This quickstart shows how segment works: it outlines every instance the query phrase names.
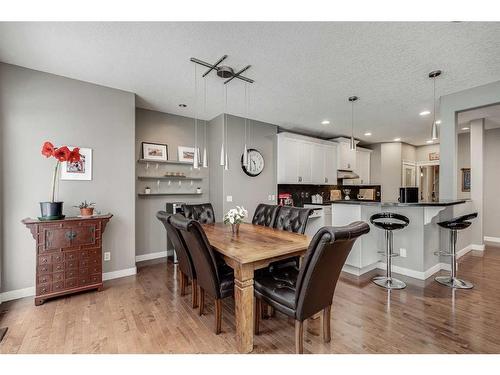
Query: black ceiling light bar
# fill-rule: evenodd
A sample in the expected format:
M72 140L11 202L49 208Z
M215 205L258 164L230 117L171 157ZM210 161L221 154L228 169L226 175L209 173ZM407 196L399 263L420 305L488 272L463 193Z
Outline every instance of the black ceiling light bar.
M207 76L212 70L216 71L218 76L222 78L228 78L224 83L225 85L235 78L242 80L249 83L253 83L255 81L242 75L242 73L249 69L252 65L247 65L246 67L235 73L234 72L233 68L228 66L220 65L228 56L224 54L215 64L211 64L199 59L195 58L190 58L190 61L203 66L210 68L203 75L203 77Z

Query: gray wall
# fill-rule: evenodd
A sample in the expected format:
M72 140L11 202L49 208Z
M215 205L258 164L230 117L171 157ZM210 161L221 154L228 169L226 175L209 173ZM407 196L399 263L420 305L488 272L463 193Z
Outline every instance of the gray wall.
M223 214L236 206L244 206L249 212L250 221L256 207L259 203L276 203L268 200L268 195L277 195L277 126L271 124L250 120L247 148L255 148L262 153L265 161L265 167L262 173L256 177L250 177L244 173L241 167L241 158L244 146L244 118L227 115L227 134L229 149L229 170L226 171L216 163L216 168L210 168L211 194L211 201L214 206L218 220L222 218ZM217 162L219 161L220 149L220 144L222 136L222 115L210 122L209 127L213 127L211 133L210 143ZM226 202L227 196L232 196L232 202ZM222 172L222 187L218 182Z
M499 172L500 160L500 128L492 129L486 130L485 135L484 183L483 182L484 194L484 218L483 222L484 228L484 235L491 237L500 237L500 201L499 196L500 176Z
M194 181L192 187L188 181L183 181L181 186L178 186L178 181L171 180L171 186L168 186L168 181L160 181L160 192L182 192L194 190L201 186L203 194L199 196L181 195L154 197L136 197L135 223L136 231L136 256L165 251L166 247L166 236L164 227L155 217L157 211L165 209L166 202L200 203L209 201L209 174L207 169L194 170L191 166L158 164L158 170L155 163L151 163L147 169L145 164L136 163L136 174L142 176L162 176L167 172L184 172L187 176L204 178L202 181ZM136 159L141 158L141 142L147 142L167 144L169 160L178 160L177 150L179 146L194 147L194 118L180 116L137 108L136 113L136 134L135 151ZM145 187L149 185L154 193L158 190L156 181L138 181L136 185L137 192L143 192ZM198 121L198 144L203 154L204 130L204 121ZM212 159L209 159L210 167Z
M210 202L212 203L215 213L217 221L222 221L223 215L224 183L223 178L224 170L222 166L220 166L220 155L222 138L223 120L223 114L222 114L208 122L208 138L209 158L212 162L210 166L210 172L209 170L210 177L209 181L210 185L209 191L210 197Z
M39 213L38 202L49 200L50 182L55 160L46 160L40 153L42 143L49 139L57 145L66 144L93 148L93 181L60 181L59 198L65 202L65 214L70 216L78 212L70 207L85 199L97 202L96 208L104 213L109 212L114 215L104 234L103 250L111 252L111 261L104 262L104 272L135 267L134 180L134 166L135 94L10 65L0 63L0 121L2 132L0 151L4 179L1 199L2 235L2 291L8 291L34 286L35 264L35 243L28 230L19 221L26 217L37 217Z

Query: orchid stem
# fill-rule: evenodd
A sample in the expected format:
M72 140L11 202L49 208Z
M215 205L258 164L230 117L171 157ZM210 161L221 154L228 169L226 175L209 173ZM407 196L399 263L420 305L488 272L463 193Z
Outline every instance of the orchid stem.
M54 169L52 185L52 197L51 202L55 202L55 196L56 182L58 173L59 165L60 167L60 163L58 160Z

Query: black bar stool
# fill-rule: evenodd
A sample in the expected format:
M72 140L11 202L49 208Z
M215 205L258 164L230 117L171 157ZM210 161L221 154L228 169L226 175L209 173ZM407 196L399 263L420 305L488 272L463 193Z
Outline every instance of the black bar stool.
M440 284L453 288L462 289L469 289L473 288L473 284L469 282L456 277L457 269L456 246L458 230L462 230L467 228L472 224L469 220L476 218L479 213L472 213L455 218L447 221L439 222L438 225L443 228L450 230L450 252L445 252L441 251L435 252L435 255L444 256L451 256L451 274L448 276L440 276L434 278Z
M370 222L376 227L385 230L386 248L385 254L387 261L386 276L377 276L372 279L373 282L378 285L387 289L402 289L406 287L406 284L402 281L392 277L392 258L400 255L393 252L393 231L403 229L409 224L410 220L405 216L400 214L388 212L376 213L370 217Z

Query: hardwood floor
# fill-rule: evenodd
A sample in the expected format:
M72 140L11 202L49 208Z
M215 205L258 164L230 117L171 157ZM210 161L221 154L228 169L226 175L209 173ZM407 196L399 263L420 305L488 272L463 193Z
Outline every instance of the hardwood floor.
M83 293L50 301L35 308L32 297L4 303L0 307L0 327L10 327L0 347L0 353L236 353L233 299L229 298L223 301L222 334L214 335L214 302L207 296L205 304L205 314L199 317L197 309L192 309L190 291L184 297L180 296L179 273L171 262L148 262L138 266L138 275L105 282L104 291ZM500 353L500 248L487 247L484 252L471 252L460 259L459 275L475 284L475 289L454 291L437 284L431 277L426 283L400 276L409 285L406 289L389 293L370 282L370 274L359 279L343 274L336 291L332 307L331 322L332 335L330 344L322 342L320 318L308 322L305 328L304 351L315 353ZM294 322L277 312L275 317L260 322L260 335L255 337L254 353L294 353Z

